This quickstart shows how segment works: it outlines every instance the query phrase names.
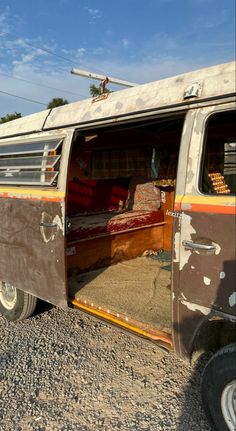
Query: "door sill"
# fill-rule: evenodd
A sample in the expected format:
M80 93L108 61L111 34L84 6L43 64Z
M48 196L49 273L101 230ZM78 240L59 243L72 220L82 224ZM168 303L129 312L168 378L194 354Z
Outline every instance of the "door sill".
M116 314L109 310L106 310L99 306L99 307L94 304L90 304L86 301L81 301L71 298L70 302L74 307L78 309L93 315L112 324L120 327L135 334L148 339L164 349L168 351L173 351L173 346L171 334L163 330L159 330L141 322L135 320L131 318L118 313Z

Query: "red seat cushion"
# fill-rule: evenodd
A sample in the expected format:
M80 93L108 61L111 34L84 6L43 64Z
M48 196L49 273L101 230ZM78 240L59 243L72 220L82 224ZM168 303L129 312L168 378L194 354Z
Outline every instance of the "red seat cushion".
M162 209L157 211L128 211L123 213L105 212L107 213L96 214L82 215L72 218L72 229L68 236L68 242L83 239L102 236L108 234L112 234L136 228L163 222L164 216Z

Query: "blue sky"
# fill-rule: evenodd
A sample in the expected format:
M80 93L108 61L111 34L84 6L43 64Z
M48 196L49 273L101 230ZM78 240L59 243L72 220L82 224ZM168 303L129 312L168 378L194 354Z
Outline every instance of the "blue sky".
M146 82L207 66L235 59L235 0L122 0L116 1L98 0L0 0L0 7L0 117L16 111L25 115L42 110L53 97L63 97L72 102L87 97L90 84L96 82L70 75L70 68L78 67L140 83ZM4 94L2 91L40 102L38 104ZM44 51L40 48L51 51L56 55Z

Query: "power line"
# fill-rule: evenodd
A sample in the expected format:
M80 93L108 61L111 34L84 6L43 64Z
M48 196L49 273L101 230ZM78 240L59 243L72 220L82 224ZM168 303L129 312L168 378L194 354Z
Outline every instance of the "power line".
M47 104L42 102L37 101L32 99L30 99L14 94L10 93L0 90L0 93L10 96L24 100L30 102L42 105L47 106Z
M39 45L35 45L31 43L24 40L23 39L24 44L32 47L36 49L40 49L42 51L59 58L69 62L74 65L75 65L75 61L70 59L70 58L57 54L53 51L49 49L40 47ZM5 32L1 32L0 35L8 36L11 33ZM107 76L107 72L105 72L97 68L95 69L99 70L97 71Z
M28 45L36 49L40 49L40 50L64 60L69 62L74 65L75 65L75 61L72 60L68 58L55 53L55 52L45 48L43 48L39 46L33 44L29 42L24 42ZM107 73L104 72L98 69L97 68L98 72L103 73L106 77Z
M74 64L76 63L72 60L68 58L55 53L52 51L46 48L43 48L39 46L33 44L29 42L24 41L25 44L32 47L36 49L40 49L42 51L47 53L51 55L53 55L59 58L69 62L73 64Z
M68 58L61 55L57 54L51 50L46 48L43 48L38 45L35 45L25 40L23 40L23 42L24 44L32 47L36 49L40 49L42 51L55 56L66 61L71 62L69 63L74 64L76 63L72 60ZM10 33L6 32L2 32L1 31L0 36L9 36Z
M53 51L49 49L45 48L42 48L41 46L33 44L24 40L23 39L23 43L26 45L30 46L35 49L39 49L42 51L47 53L48 54L53 55L53 56L69 62L70 63L74 65L76 64L74 60L72 60L69 58L62 55L57 54ZM105 72L102 70L97 68L97 71L101 73L105 76L107 76L107 72ZM2 32L1 34L0 32L0 36L3 35L3 36L8 35L10 34L6 32ZM80 94L77 94L83 98L88 97ZM63 72L65 72L64 70L61 66L60 70L63 70ZM41 84L37 84L35 85L39 85ZM57 90L58 92L58 89L54 89ZM73 93L71 94L76 94L74 93ZM49 86L48 88L50 88ZM61 91L63 91L62 89Z
M14 76L15 75L11 75L4 73L0 72L0 75L3 76L13 79L17 80L31 84L39 86L46 88L51 89L58 91L63 92L74 95L79 96L83 98L85 97L87 97L81 94L72 92L68 90L59 89L54 87L49 86L42 84L37 83L29 80L27 80L23 78Z
M70 58L57 54L53 51L49 49L40 47L40 46L32 44L32 43L25 41L24 42L25 44L32 47L36 49L40 49L40 50L49 54L57 57L64 60L69 62L74 65L75 65L75 61L70 59ZM97 70L105 75L108 75L105 72L98 69Z

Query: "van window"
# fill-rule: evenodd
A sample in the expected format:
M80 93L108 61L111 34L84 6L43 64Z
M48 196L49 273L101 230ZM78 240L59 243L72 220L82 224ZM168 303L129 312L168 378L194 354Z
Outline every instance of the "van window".
M217 113L210 117L207 124L205 139L205 148L203 153L202 168L202 174L200 178L200 190L205 194L236 194L236 131L234 111L226 111L228 112Z
M56 139L47 141L22 143L14 144L11 143L0 145L0 184L23 185L35 185L56 186L59 171L60 149L63 140Z

